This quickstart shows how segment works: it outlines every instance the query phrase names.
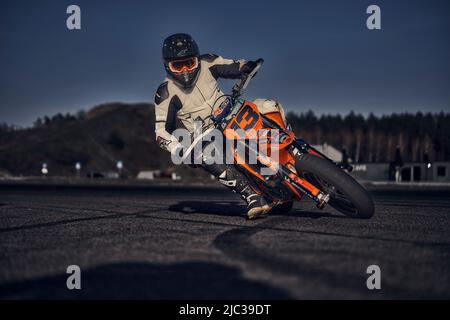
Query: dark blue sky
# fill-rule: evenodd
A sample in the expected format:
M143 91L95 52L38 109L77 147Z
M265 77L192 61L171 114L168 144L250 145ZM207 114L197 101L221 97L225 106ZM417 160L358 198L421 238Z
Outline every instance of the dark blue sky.
M450 111L450 1L403 1L347 0L337 1L247 1L241 0L211 1L71 0L43 0L37 1L1 0L0 8L0 121L24 126L29 125L39 116L70 112L89 108L96 104L113 101L153 101L154 92L164 76L160 53L161 43L166 36L175 32L185 32L194 35L203 53L212 52L231 58L265 59L266 63L249 90L248 97L260 96L279 99L288 110L302 111L311 109L319 113L347 113L351 110L365 114L372 112L379 114L408 111ZM372 32L366 28L366 7L371 4L380 5L382 12L382 30ZM80 5L82 13L82 31L69 31L66 27L66 7L71 4Z

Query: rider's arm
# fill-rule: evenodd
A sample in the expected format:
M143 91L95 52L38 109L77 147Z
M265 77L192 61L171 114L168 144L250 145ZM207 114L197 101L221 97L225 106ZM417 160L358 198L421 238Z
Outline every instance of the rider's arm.
M214 78L237 79L241 77L246 74L250 73L256 65L253 61L240 60L236 60L226 59L220 56L213 54L207 54L200 56L200 60L201 59L209 64L209 69Z
M165 82L160 85L155 95L155 132L158 145L163 149L173 153L180 145L179 141L171 134L176 128L177 112L181 109L182 105L180 100L177 95L170 96L167 88L168 84Z

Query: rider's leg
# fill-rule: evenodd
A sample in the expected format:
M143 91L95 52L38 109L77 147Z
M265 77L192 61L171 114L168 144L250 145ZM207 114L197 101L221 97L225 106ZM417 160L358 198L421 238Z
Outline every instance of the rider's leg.
M268 99L258 98L253 101L253 102L258 108L259 112L263 114L267 114L273 112L279 112L284 123L285 123L286 127L288 130L292 130L292 129L287 121L284 110L280 102L279 102L275 100ZM284 202L273 202L269 204L271 208L270 211L272 212L277 211L277 209L286 207L286 203Z
M285 123L287 128L289 128L289 124L287 122L284 110L280 102L274 100L268 99L256 98L253 102L258 108L259 111L263 114L264 114L272 112L280 112L282 118Z
M258 188L241 173L234 165L216 164L208 165L204 164L202 167L208 172L217 178L219 182L241 195L241 196L247 203L247 215L249 219L251 219L266 213L271 209L258 189Z

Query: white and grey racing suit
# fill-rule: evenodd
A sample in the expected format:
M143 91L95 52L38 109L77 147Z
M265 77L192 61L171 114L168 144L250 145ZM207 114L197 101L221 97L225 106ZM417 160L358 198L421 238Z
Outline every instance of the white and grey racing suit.
M201 121L204 128L212 124L211 116L214 106L220 105L220 98L224 95L217 82L217 78L237 79L250 72L247 61L226 59L214 54L207 54L199 56L199 63L200 69L198 78L194 86L188 90L177 85L171 78L167 77L157 90L155 97L155 129L157 142L160 147L172 153L182 144L171 134L176 128L177 119L179 119L187 130L193 134L194 128L194 122ZM203 165L204 169L218 178L220 182L246 197L249 185L247 180L233 165L219 164ZM280 104L275 101L266 99L256 99L254 102L262 113L280 110L284 118L284 112Z

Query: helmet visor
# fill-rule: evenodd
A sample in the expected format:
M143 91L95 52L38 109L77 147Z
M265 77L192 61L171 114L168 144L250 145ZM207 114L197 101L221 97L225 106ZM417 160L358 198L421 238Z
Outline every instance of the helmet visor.
M195 70L198 66L198 61L197 57L192 57L184 59L170 61L168 65L171 72L176 73L182 73L191 71Z

